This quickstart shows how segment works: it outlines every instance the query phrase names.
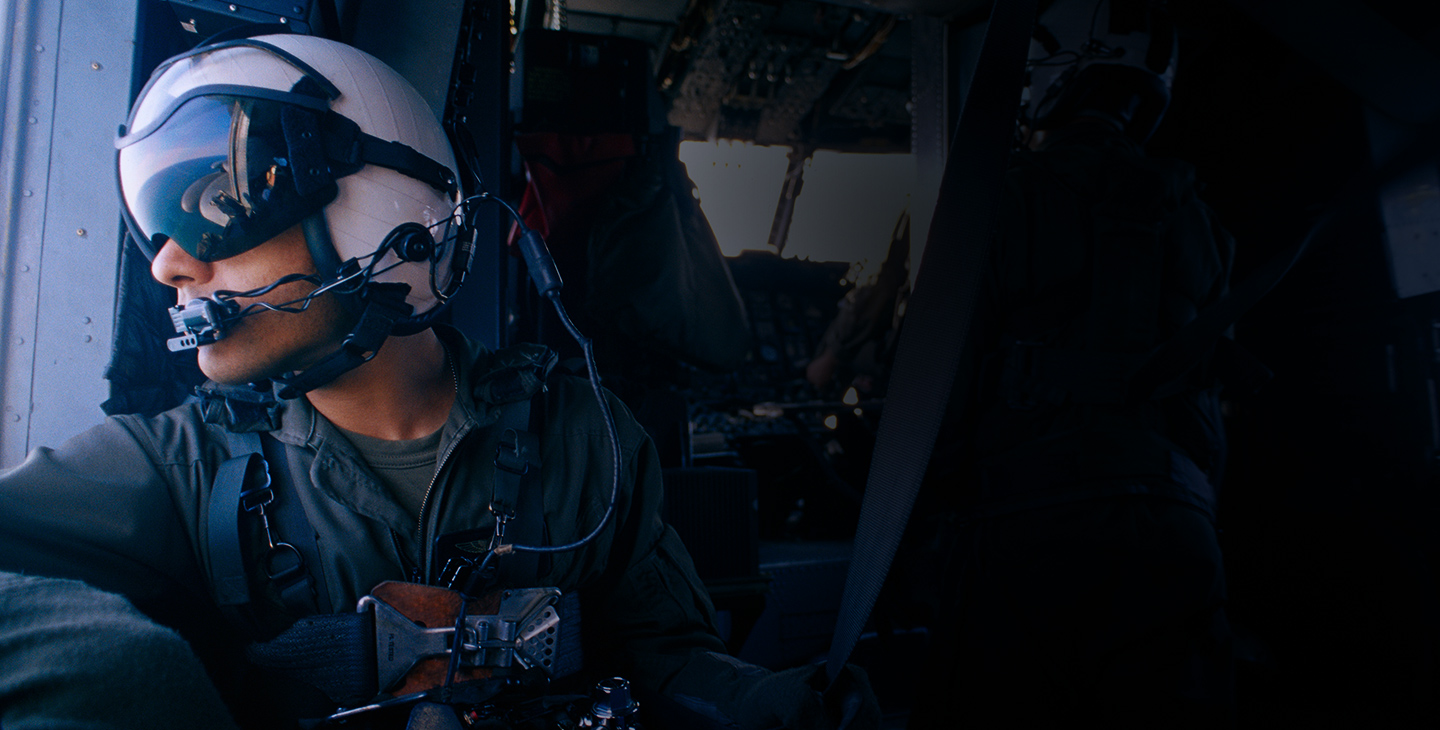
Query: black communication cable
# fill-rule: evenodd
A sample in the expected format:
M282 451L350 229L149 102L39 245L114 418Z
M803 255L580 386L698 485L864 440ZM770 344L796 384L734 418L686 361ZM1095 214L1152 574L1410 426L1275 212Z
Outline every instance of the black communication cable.
M509 543L497 546L492 554L501 557L517 552L549 554L576 550L594 540L612 519L619 497L621 454L613 413L599 380L593 349L593 341L583 335L572 321L560 298L561 278L540 234L527 226L516 210L506 201L487 192L481 192L475 198L492 201L502 206L510 215L520 233L517 243L526 262L528 271L540 294L550 301L565 328L582 348L587 368L588 379L604 419L611 448L612 491L606 511L594 528L585 536L573 542L556 546L532 546Z

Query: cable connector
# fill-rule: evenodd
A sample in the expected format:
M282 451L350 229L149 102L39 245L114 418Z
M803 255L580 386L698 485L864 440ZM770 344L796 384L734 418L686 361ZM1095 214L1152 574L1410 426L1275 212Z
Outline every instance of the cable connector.
M548 298L551 294L560 290L563 284L558 268L539 233L527 227L522 227L520 236L517 242L531 277L541 295Z

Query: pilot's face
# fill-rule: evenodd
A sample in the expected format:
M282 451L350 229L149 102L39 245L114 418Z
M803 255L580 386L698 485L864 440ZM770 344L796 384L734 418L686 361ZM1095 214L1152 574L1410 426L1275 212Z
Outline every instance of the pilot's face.
M265 311L246 317L227 331L224 339L198 349L199 366L206 376L218 382L232 384L251 382L306 368L337 349L348 329L347 317L334 297L322 295L314 299L302 314ZM177 300L181 305L195 298L212 297L219 290L244 291L263 287L290 273L314 274L315 268L300 226L295 226L266 243L232 257L209 263L197 260L173 242L167 242L154 258L151 268L153 278L177 290ZM285 284L260 297L235 299L242 308L255 301L278 304L300 298L316 287L304 281Z

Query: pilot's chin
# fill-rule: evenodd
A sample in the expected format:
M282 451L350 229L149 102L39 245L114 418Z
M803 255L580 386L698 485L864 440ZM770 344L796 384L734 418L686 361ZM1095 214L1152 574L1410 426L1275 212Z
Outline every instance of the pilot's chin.
M226 385L240 385L266 379L268 376L252 363L238 362L234 352L226 352L230 343L224 340L214 343L200 346L197 351L197 359L201 371L209 380Z

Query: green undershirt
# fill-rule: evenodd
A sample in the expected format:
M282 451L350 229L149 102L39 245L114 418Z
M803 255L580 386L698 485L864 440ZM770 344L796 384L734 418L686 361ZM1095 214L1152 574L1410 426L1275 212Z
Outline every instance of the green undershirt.
M429 435L412 440L385 440L340 429L396 501L413 519L417 520L427 492L436 471L442 428Z

